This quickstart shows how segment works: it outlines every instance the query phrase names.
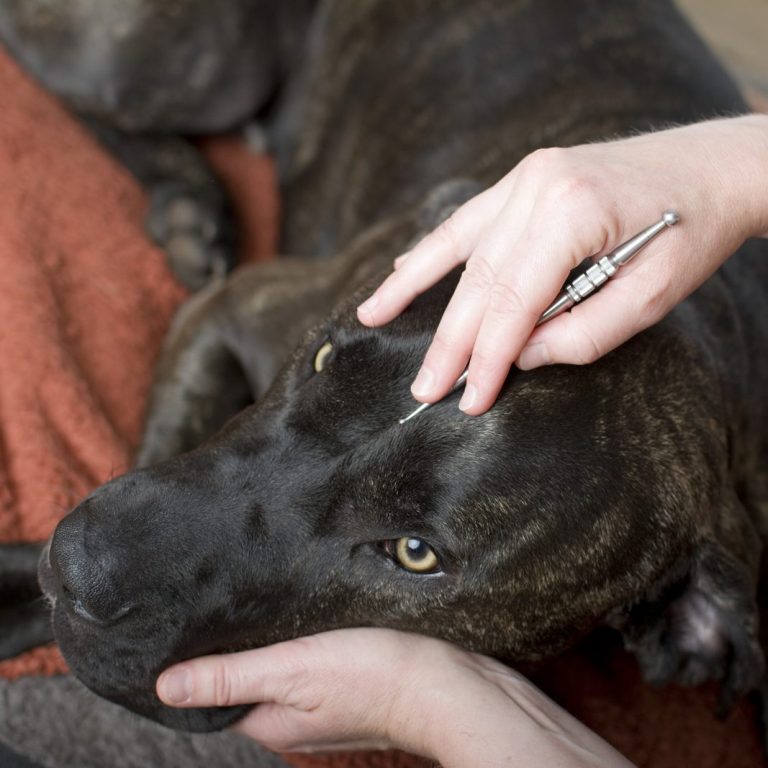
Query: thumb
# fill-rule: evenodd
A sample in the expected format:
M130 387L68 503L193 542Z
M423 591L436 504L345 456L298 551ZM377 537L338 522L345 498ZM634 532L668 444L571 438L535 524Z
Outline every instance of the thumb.
M268 648L251 650L238 653L206 656L182 663L166 670L159 676L156 686L158 697L167 705L180 707L221 707L269 701L291 689L291 682L296 680L301 671L295 654L284 653L278 645ZM275 685L279 679L280 686Z
M677 302L677 297L665 291L642 292L638 287L644 285L640 279L634 280L627 274L626 279L617 280L607 286L596 296L578 305L572 310L537 328L528 340L516 363L521 370L528 370L542 365L559 363L581 365L592 363L665 316Z

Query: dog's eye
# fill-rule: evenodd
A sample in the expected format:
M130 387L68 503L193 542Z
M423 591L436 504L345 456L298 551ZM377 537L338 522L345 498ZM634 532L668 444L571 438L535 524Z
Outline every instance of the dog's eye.
M333 345L330 341L326 341L318 350L315 356L313 366L315 372L320 373L326 366L329 363L331 355L333 351Z
M392 554L394 558L402 567L411 572L422 574L435 573L440 570L440 563L433 549L422 539L411 537L402 537L394 542Z

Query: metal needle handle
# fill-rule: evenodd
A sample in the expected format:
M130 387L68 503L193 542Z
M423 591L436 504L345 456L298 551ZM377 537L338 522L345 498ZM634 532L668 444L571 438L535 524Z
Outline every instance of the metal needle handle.
M592 294L617 272L620 267L626 264L643 248L661 232L679 222L679 214L673 210L666 210L661 219L619 246L613 251L594 262L583 272L566 285L559 295L537 320L537 326L563 313ZM424 403L398 422L402 424L429 408L434 403ZM449 392L445 397L459 389L466 383L468 371L466 367Z
M643 248L661 232L679 222L679 216L674 210L667 210L661 219L592 264L581 274L565 286L563 290L537 321L537 326L563 313L593 293L609 279L614 276L619 268L627 263Z

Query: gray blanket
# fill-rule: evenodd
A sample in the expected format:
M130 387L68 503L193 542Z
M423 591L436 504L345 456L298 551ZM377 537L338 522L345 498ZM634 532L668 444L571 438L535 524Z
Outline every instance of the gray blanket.
M70 676L60 676L51 678L29 677L13 682L0 680L0 768L25 764L3 754L2 745L44 768L286 768L286 762L245 738L234 733L192 734L173 731L137 716L94 695Z

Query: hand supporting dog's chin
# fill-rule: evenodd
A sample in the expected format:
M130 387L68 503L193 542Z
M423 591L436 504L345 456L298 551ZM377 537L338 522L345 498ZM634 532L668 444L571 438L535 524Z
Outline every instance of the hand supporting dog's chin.
M94 693L139 715L173 729L194 732L209 732L221 730L238 722L252 709L251 705L181 709L165 706L157 696L154 689L157 676L170 662L159 665L158 671L153 673L137 669L135 677L136 687L131 689L119 682L109 685L108 676L92 660L89 654L79 650L73 634L64 630L61 626L71 618L61 616L65 608L60 605L54 609L54 624L60 649L73 674Z
M80 681L96 694L143 717L175 730L202 733L220 731L241 721L254 706L248 705L217 707L196 707L184 709L175 708L162 703L153 690L138 690L115 694L106 693L97 686L90 685L82 670L73 670Z
M69 626L79 618L68 613L57 596L54 577L49 559L50 543L42 550L38 570L38 579L44 594L52 607L54 624L57 629L57 638L60 649L72 672L82 683L99 696L122 706L137 714L173 729L194 732L209 732L221 730L238 722L252 709L250 705L180 709L164 705L154 692L154 676L149 676L153 682L149 688L106 690L100 682L93 664L83 663L90 655L77 652L77 635Z
M269 706L257 707L234 729L276 752L323 752L347 749L399 749L434 760L446 768L516 764L534 768L555 765L630 768L630 763L592 731L575 720L517 672L493 660L431 637L377 628L352 628L326 632L238 653L208 656L184 663L163 673L157 684L162 698L181 707L263 701Z

